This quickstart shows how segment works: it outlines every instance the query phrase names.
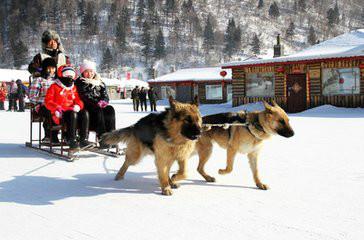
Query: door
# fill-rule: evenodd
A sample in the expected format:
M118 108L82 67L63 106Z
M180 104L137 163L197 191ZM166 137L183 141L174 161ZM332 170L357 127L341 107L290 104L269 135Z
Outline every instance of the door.
M300 112L306 110L307 106L307 89L306 78L306 74L291 74L287 75L287 111L291 113Z

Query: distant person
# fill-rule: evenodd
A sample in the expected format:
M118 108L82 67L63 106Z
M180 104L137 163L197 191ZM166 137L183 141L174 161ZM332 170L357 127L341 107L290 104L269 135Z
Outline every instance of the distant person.
M139 92L140 90L138 86L137 86L132 90L131 95L131 97L133 101L133 107L134 111L139 111Z
M156 101L158 98L158 96L156 92L155 92L153 87L152 88L152 85L148 91L148 98L150 102L150 105L151 111L157 111L156 108Z
M5 82L0 82L0 110L5 110L5 107L4 107L7 94L7 87Z
M24 112L24 98L26 97L27 93L27 89L24 85L20 79L18 79L17 81L16 79L17 88L17 92L16 97L18 101L19 104L18 105L19 107L18 112Z
M64 54L64 50L59 36L56 31L51 30L47 30L43 32L42 37L42 53L38 53L33 59L31 63L30 63L28 67L28 71L31 73L33 77L37 77L41 76L41 65L44 59L48 58L52 58L56 61L57 67L67 64L71 64L70 63L69 57Z
M8 96L9 104L8 111L17 111L17 85L14 80L12 80L9 86Z
M80 65L80 72L81 76L75 81L75 84L78 92L81 99L84 103L85 109L89 112L90 122L89 124L90 128L96 131L96 136L100 139L102 134L115 130L115 111L113 107L109 103L109 98L105 84L97 73L96 70L96 63L86 60ZM105 145L101 145L100 148L109 148Z
M147 111L147 93L145 89L143 88L145 87L141 87L141 90L139 92L139 96L141 111L143 111L143 107L144 107L144 111Z
M29 97L30 102L34 105L35 111L46 119L43 123L44 133L45 131L45 137L41 140L46 143L50 141L52 137L52 143L59 143L58 136L58 131L50 132L50 127L49 122L50 124L51 115L50 111L45 107L44 102L46 94L51 85L55 82L55 78L57 66L55 60L52 58L46 58L42 63L42 67L41 76L34 78L30 86Z

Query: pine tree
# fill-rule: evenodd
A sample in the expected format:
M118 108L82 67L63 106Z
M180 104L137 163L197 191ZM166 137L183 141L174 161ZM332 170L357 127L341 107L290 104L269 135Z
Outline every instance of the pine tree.
M212 49L213 49L215 42L215 38L213 29L212 25L212 21L210 13L207 18L204 30L204 48L207 52L208 51Z
M317 38L314 27L312 25L309 30L309 34L307 38L307 40L308 44L313 45L317 43Z
M269 16L273 17L274 18L278 18L280 15L279 8L277 2L274 1L270 6L269 11Z
M176 1L177 0L166 0L165 2L165 6L164 8L167 15L167 17L170 13L171 14L173 15L176 11L177 6Z
M88 2L87 5L86 9L87 9L83 18L82 19L81 24L83 28L84 32L87 36L92 35L96 35L98 32L98 18L96 12L96 6L94 2Z
M336 1L334 9L334 21L337 25L340 21L340 14L338 6L337 1Z
M144 0L139 0L137 6L136 22L138 27L141 28L142 28L143 23L145 15L145 5Z
M260 44L261 44L257 34L255 34L251 43L251 50L254 54L258 55L256 54L260 54Z
M331 7L327 12L328 25L331 27L333 27L334 23L335 25L336 18L334 10Z
M298 6L297 6L299 11L302 12L306 12L306 0L298 0Z
M131 29L130 16L129 10L127 6L125 6L122 8L121 17L121 21L124 23L125 27L124 27L127 33L129 34L131 33Z
M239 51L240 51L241 47L241 38L242 32L240 26L238 26L235 28L234 37L234 48L236 52Z
M11 48L13 56L14 64L14 66L18 68L27 63L28 63L28 49L22 40L17 40L19 41L12 41L11 44Z
M123 22L125 21L121 16L116 27L116 40L119 48L123 50L125 50L127 45L127 41L126 38L127 34L125 33L127 32L126 27L127 27L125 23Z
M235 48L234 36L235 32L235 23L234 19L229 19L227 28L225 34L224 38L225 42L225 51L228 56L231 57L234 52Z
M291 39L292 42L292 38L295 34L295 25L293 21L291 21L288 28L287 27L286 33L286 37Z
M113 66L114 65L113 62L113 57L109 48L110 47L107 47L103 54L103 56L101 65L101 69L104 70L110 70Z
M154 52L154 56L157 60L162 58L166 56L165 43L163 33L161 29L159 29L158 33L155 40Z
M259 0L258 3L258 4L257 8L260 9L264 7L264 1L263 0Z
M141 45L143 46L142 49L142 55L144 56L145 60L145 64L147 64L149 60L151 53L151 47L152 41L151 43L150 27L147 21L144 21L142 31L142 36Z

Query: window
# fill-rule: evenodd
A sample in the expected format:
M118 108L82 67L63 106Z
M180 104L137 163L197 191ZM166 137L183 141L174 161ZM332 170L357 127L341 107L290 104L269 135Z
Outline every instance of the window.
M227 101L231 101L232 99L232 94L233 96L232 89L232 84L227 84Z
M254 97L257 96L263 97L268 96L274 96L274 74L273 72L270 72L266 73L251 73L247 74L246 83L246 95Z
M222 100L223 98L222 90L222 86L220 85L206 85L206 99L209 100Z
M174 98L176 98L176 94L175 89L169 86L161 86L161 98L164 99L169 98L167 97L172 96Z
M323 95L331 95L352 94L360 94L360 72L359 68L347 68L343 69L329 68L327 69L323 69L322 84L322 91Z

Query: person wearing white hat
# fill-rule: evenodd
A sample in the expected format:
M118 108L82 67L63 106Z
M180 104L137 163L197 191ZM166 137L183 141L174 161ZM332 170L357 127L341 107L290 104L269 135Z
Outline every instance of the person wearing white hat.
M96 73L96 64L93 62L88 60L84 60L79 69L80 71L80 76L75 82L80 97L84 103L85 107L88 111L90 116L90 129L95 130L98 138L100 138L102 134L115 130L115 111L113 107L109 103L109 97L107 92L105 83L101 80L100 76ZM108 148L108 146L99 146L102 148Z

